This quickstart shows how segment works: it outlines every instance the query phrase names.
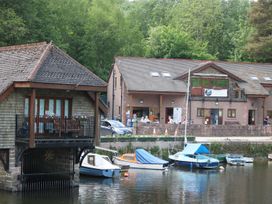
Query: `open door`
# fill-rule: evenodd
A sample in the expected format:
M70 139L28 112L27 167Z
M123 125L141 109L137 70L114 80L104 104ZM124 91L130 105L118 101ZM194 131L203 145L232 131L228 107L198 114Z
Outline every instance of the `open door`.
M255 110L249 110L248 113L248 125L255 125Z

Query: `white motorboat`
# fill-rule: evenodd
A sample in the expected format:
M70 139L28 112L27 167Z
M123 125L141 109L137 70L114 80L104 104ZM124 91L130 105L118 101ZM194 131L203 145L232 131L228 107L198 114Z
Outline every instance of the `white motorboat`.
M228 164L232 165L241 166L245 165L245 163L252 163L254 162L254 158L250 157L244 157L243 155L239 154L227 154L226 156L226 160Z
M121 168L118 166L111 163L111 161L108 156L91 153L83 153L81 157L80 168L80 174L82 174L92 176L111 177L118 177L120 174Z

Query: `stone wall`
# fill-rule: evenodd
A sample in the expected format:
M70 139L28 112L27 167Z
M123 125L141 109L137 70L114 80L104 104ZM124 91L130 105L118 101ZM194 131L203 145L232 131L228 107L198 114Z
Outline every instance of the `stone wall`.
M187 126L187 135L194 136L250 136L272 136L272 126L268 126L258 125L253 126L245 125L247 126L235 125L201 125L193 124ZM135 127L135 133L138 135L174 135L179 136L184 134L185 125L169 124L156 124L138 123Z
M19 182L18 177L21 173L21 167L15 165L15 151L12 147L12 149L9 149L9 165L8 169L5 170L5 169L2 162L1 161L0 170L0 189L11 191L20 191L21 189L20 180Z

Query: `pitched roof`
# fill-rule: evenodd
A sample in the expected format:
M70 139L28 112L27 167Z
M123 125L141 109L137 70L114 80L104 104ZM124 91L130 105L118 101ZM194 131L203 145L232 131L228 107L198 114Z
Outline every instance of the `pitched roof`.
M149 91L182 92L186 92L186 85L184 81L180 80L173 80L183 75L187 75L189 69L199 71L208 64L213 64L225 74L237 80L240 87L245 89L245 94L258 95L268 95L268 93L262 85L263 84L272 84L272 80L266 80L272 77L272 64L250 63L235 63L219 61L213 61L213 62L201 60L175 59L160 59L148 58L126 57L116 57L115 62L121 73L129 91ZM170 78L161 76L161 72L168 72L171 76ZM152 77L150 72L158 72L161 77ZM257 80L251 77L257 77Z
M61 50L55 47L52 47L37 73L33 79L33 82L49 83L64 84L73 84L91 86L104 86L107 84L103 80L98 77L85 67L76 61L68 55Z
M70 84L86 86L106 86L107 84L85 67L73 59L61 50L50 43L42 42L40 43L36 43L21 45L4 47L0 47L0 95L10 86L15 82L36 82L43 83L66 84Z
M179 65L174 62L175 61L169 60L150 59L144 58L130 58L118 57L115 61L122 75L127 87L128 91L142 91L165 92L177 92L182 93L186 90L186 86L184 82L179 80L173 80L173 76L174 77L178 76L181 72L178 68ZM152 77L152 72L158 72L159 77ZM162 72L170 74L170 77L163 77Z

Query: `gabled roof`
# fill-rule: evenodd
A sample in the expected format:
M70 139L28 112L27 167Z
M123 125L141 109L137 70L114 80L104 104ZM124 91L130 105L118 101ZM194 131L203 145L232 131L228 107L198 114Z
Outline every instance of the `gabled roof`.
M211 67L216 70L224 74L225 74L231 78L237 81L244 82L242 79L235 75L229 72L223 68L213 62L209 61L201 63L200 63L196 66L191 68L191 74L196 73L198 73L206 69ZM175 78L176 79L181 79L179 80L186 79L188 76L188 71L183 74Z
M0 96L12 85L17 82L24 82L65 85L80 86L102 87L106 87L107 84L85 67L76 61L64 52L50 43L43 42L39 43L35 43L22 45L3 47L0 48Z
M128 91L134 92L156 92L179 93L183 93L186 89L186 85L183 81L177 80L172 79L177 76L180 72L177 66L179 66L173 62L175 61L167 60L151 59L143 58L121 57L115 58L115 62L121 73L125 83ZM171 77L164 77L160 74L163 72L167 72L170 73ZM158 77L151 77L152 72L157 72L161 75Z
M268 93L262 85L263 84L272 84L272 80L265 80L264 77L272 77L272 64L250 63L237 63L218 61L191 60L185 59L160 59L150 58L128 57L117 57L115 60L115 64L119 69L126 84L128 91L155 92L163 91L168 93L173 92L186 93L186 87L185 80L187 76L189 68L195 73L200 72L209 67L211 67L237 81L237 82L240 87L245 89L245 93L249 95L268 95ZM150 72L169 72L172 78L158 77L151 77ZM259 80L253 80L251 76L256 76ZM181 80L173 80L180 77L181 77Z

